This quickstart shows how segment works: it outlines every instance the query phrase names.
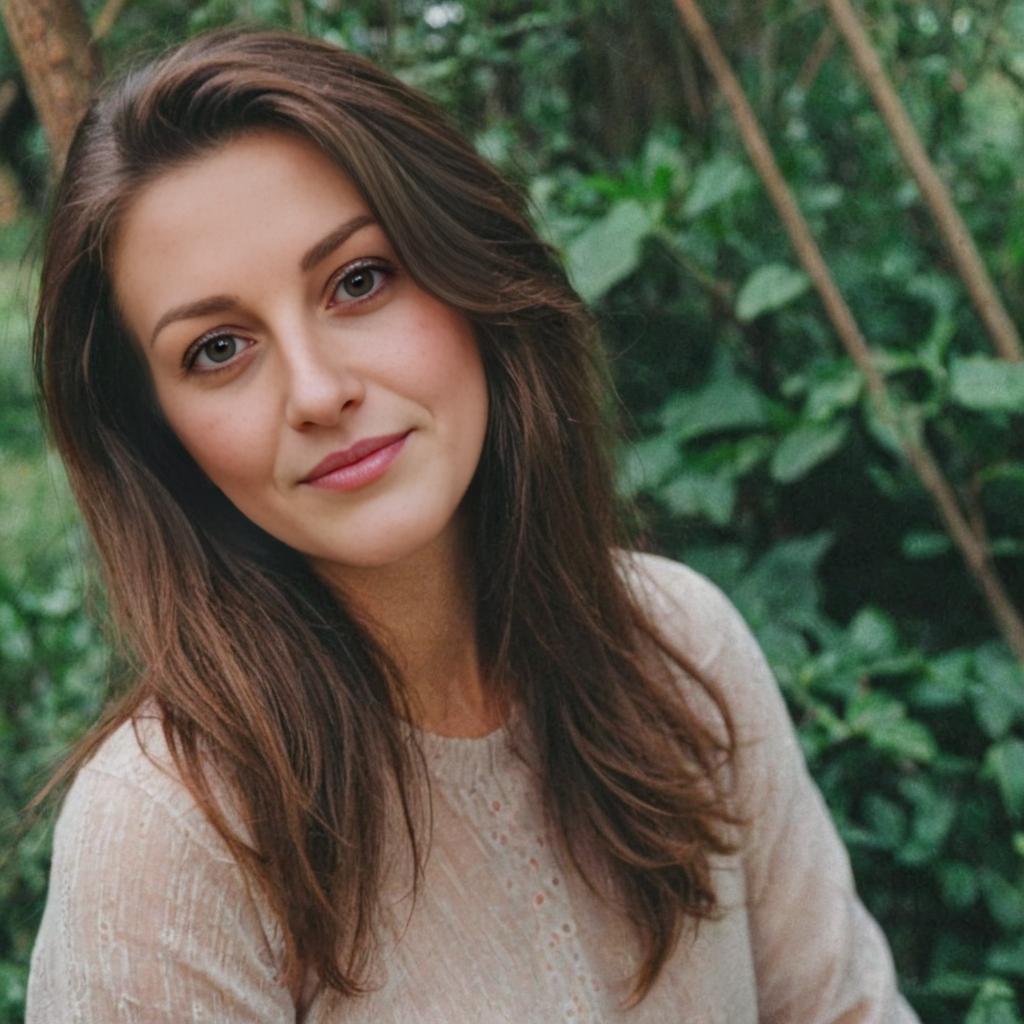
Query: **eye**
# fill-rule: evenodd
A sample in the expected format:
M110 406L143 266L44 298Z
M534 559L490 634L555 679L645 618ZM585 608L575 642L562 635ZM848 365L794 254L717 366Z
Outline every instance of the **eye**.
M383 288L394 271L391 267L379 264L362 263L349 269L338 279L331 292L331 305L353 305L374 296Z
M230 363L252 343L238 335L222 333L200 339L186 354L184 363L187 370L206 373L214 372Z

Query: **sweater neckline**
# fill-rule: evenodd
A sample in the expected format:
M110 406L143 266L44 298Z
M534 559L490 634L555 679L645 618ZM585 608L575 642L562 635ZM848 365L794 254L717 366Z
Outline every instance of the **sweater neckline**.
M479 737L453 737L427 731L413 725L406 725L411 737L423 752L428 772L435 779L458 787L471 788L474 783L485 778L505 774L521 761L519 753L522 749L523 731L519 711L514 709L504 723L491 732Z

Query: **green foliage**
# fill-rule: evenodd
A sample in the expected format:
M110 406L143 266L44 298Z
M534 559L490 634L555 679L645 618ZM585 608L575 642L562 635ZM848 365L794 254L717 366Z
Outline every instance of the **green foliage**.
M0 1021L20 1021L26 978L25 969L44 900L49 849L49 827L43 818L21 833L22 810L66 748L98 714L106 691L107 653L85 606L81 548L63 474L52 458L47 458L33 408L27 356L27 273L6 263L0 281L0 387L3 393L0 456L0 491L5 499L0 508L0 766L0 835L0 907Z
M806 292L810 287L810 281L806 274L781 263L770 263L759 267L751 273L739 291L736 302L736 318L743 323L751 321L762 315L782 308Z
M1024 674L1002 643L983 600L855 369L844 356L707 79L685 73L693 54L682 42L672 5L596 0L463 0L453 3L310 0L151 0L126 6L104 48L110 67L203 28L243 20L298 27L378 59L443 102L484 153L524 185L542 233L564 252L573 281L598 312L630 423L618 484L637 501L656 544L717 580L749 619L787 695L805 752L848 846L861 893L889 936L904 989L928 1022L1020 1022L1024 979ZM1024 608L1024 376L996 358L870 99L839 47L809 80L807 58L827 23L822 6L782 0L768 7L705 4L776 149L777 157L896 398L902 426L929 441L974 518L985 518L992 556L1018 608ZM24 276L14 261L27 232L20 226L0 246L0 492L19 496L0 507L0 761L5 767L0 815L17 815L46 763L93 717L104 692L105 650L83 609L79 549L59 470L44 459L24 358ZM865 6L874 40L1016 319L1024 323L1024 131L1024 0L972 5L873 0ZM39 828L0 867L0 1021L19 1019L26 961L45 884L46 836ZM29 125L16 145L39 158L39 133ZM14 70L10 51L0 44L0 75Z

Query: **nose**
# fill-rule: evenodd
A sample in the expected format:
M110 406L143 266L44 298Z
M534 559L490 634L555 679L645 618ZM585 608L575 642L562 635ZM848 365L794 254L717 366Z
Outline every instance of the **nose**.
M344 358L342 341L308 329L294 332L279 347L284 363L282 370L286 382L285 409L286 422L294 429L300 430L315 426L336 426L344 409L362 402L365 384Z

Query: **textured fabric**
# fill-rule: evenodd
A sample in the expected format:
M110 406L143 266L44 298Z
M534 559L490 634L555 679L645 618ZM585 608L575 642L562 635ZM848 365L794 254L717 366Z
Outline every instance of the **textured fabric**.
M631 931L617 913L591 893L557 855L544 824L527 741L514 724L479 740L420 735L432 780L434 828L423 888L413 907L401 871L391 872L383 894L387 923L372 993L354 1000L316 997L303 1020L317 1024L583 1024L755 1024L837 1022L848 1024L911 1024L917 1019L897 993L886 941L855 895L846 855L804 764L777 687L754 640L734 609L715 587L683 566L651 556L629 556L628 578L670 639L691 653L695 665L722 688L738 726L740 745L734 765L740 810L748 822L738 854L716 861L716 886L725 914L682 940L650 994L636 1009L625 1011L626 980L639 961ZM265 1024L296 1021L294 1001L278 980L282 955L280 930L169 767L157 722L138 722L147 748L166 770L155 767L141 752L132 725L121 727L76 779L58 819L49 899L33 955L27 1024L180 1024L184 1021Z

